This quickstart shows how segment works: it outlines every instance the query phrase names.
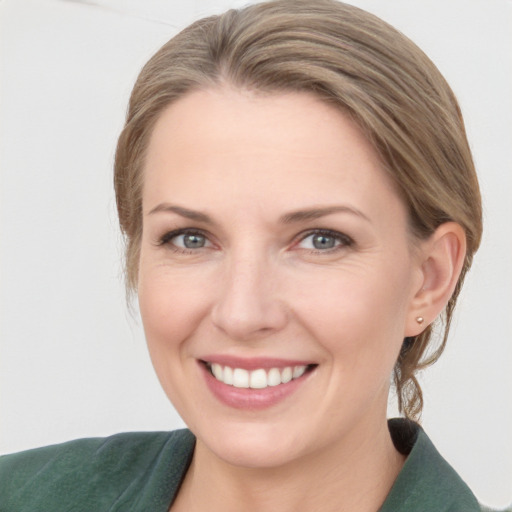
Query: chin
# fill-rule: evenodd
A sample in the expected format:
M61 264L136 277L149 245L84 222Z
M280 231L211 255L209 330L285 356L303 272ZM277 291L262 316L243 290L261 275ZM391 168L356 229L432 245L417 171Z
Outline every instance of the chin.
M200 444L207 450L226 463L238 467L260 469L284 466L303 455L306 448L303 444L304 434L299 435L282 426L259 423L234 423L216 428L210 424L203 436L201 431L194 432Z

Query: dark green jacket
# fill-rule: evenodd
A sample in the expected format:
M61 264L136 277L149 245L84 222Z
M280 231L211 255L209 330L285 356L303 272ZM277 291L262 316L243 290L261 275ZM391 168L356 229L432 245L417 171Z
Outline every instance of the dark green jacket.
M194 450L195 438L188 429L171 432L141 433L125 433L109 437L78 440L0 457L0 512L133 512L137 511L166 512L174 498L188 467ZM398 450L409 455L380 512L480 512L481 508L471 491L437 451L423 430L414 423L403 420L390 420L389 425L393 440Z

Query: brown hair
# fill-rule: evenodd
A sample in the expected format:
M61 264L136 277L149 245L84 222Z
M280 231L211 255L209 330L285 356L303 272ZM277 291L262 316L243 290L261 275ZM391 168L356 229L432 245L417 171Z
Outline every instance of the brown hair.
M405 339L395 367L394 378L400 412L411 418L420 418L423 402L422 393L415 374L438 359L444 349L456 300L481 238L482 224L479 188L460 110L454 94L436 67L418 47L402 34L378 18L355 7L331 0L277 0L233 10L195 22L164 45L142 69L132 92L125 126L120 136L116 152L114 181L121 229L126 237L126 268L128 289L135 290L142 228L142 182L145 153L154 124L163 110L170 104L189 92L228 83L236 87L265 92L306 91L341 109L358 123L380 156L383 165L396 185L409 210L411 231L419 240L428 237L444 222L455 221L464 228L467 240L467 254L456 288L440 321L444 332L436 350L429 349L433 326L427 327L419 336Z

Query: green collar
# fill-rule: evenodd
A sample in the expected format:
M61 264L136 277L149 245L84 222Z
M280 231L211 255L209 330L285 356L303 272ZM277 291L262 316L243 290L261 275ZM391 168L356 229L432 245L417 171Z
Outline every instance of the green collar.
M439 453L421 427L417 424L411 421L403 419L391 419L388 424L392 439L398 451L407 455L407 459L392 488L379 512L480 512L480 507L475 497L468 487L453 469Z

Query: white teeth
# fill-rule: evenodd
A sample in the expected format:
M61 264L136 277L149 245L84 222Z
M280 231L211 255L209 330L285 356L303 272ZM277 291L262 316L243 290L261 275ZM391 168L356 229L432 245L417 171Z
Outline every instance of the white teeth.
M293 379L299 378L300 377L305 373L306 369L306 367L304 366L295 366L293 372Z
M281 378L281 382L283 383L287 383L291 381L293 376L293 371L291 367L285 367L282 371Z
M225 368L224 366L223 376L223 380L220 380L226 384L231 385L233 385L233 369L227 366Z
M280 372L278 368L273 368L269 371L267 380L268 386L276 386L280 384L281 384L281 376Z
M265 370L261 369L250 372L250 387L254 389L262 389L267 387L267 376Z
M222 366L216 363L213 363L211 367L212 372L216 379L219 380L223 381L223 371Z
M300 378L306 372L307 366L303 365L299 366L279 368L270 368L268 371L264 369L258 369L251 371L239 368L224 367L217 363L213 363L208 365L214 377L225 384L240 388L264 389L269 386L275 386L287 383L294 379Z
M248 371L244 369L237 368L233 370L233 386L239 388L249 388L249 373Z

